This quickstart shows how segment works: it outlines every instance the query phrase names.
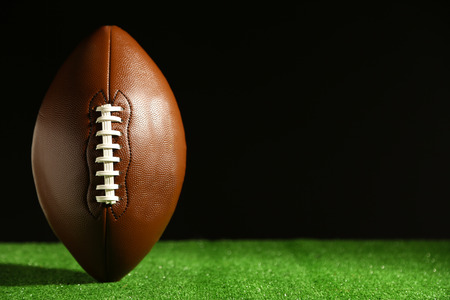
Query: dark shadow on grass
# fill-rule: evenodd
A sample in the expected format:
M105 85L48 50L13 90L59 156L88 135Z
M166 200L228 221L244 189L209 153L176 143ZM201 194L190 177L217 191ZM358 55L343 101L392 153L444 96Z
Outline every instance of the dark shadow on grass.
M0 286L15 286L38 285L67 284L65 285L78 284L95 283L96 281L92 277L81 271L34 266L30 266L15 264L5 264L0 263Z

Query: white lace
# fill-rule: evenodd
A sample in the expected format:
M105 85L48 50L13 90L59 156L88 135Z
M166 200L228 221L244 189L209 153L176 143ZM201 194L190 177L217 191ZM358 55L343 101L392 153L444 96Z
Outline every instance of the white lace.
M115 190L119 188L119 185L114 183L114 176L119 176L119 171L115 171L113 164L115 162L120 162L120 157L113 157L113 149L120 149L120 145L112 143L112 136L120 136L122 132L111 129L111 122L122 122L121 118L116 116L112 116L110 112L123 111L122 107L116 106L111 106L109 103L96 108L96 111L101 112L101 116L97 118L96 123L102 123L102 129L96 133L96 136L102 136L102 144L97 144L96 149L103 149L103 156L96 158L96 163L103 163L104 169L96 172L96 176L104 176L104 185L97 185L96 189L105 191L105 196L96 196L96 201L108 204L114 204L119 201L119 197L115 195Z

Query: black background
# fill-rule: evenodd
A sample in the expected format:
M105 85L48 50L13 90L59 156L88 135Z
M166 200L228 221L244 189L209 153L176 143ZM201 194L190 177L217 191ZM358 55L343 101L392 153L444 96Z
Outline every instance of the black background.
M167 78L177 98L185 126L188 149L187 174L178 207L163 237L167 239L194 238L450 238L450 42L450 9L442 3L428 1L421 5L403 4L397 2L350 5L317 2L286 6L272 2L247 5L217 4L213 0L209 6L163 2L49 2L36 1L2 4L1 11L1 152L2 188L0 226L0 241L49 241L56 240L38 204L31 172L30 151L33 128L41 100L61 64L80 41L101 25L114 24L129 32L153 58Z

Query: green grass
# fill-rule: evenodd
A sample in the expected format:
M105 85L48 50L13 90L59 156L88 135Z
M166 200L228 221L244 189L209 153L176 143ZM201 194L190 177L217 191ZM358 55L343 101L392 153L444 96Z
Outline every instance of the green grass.
M163 241L158 243L142 263L119 283L97 283L84 272L61 244L27 243L23 244L11 243L0 244L0 299L349 299L450 299L450 241L358 241L336 240L224 241Z

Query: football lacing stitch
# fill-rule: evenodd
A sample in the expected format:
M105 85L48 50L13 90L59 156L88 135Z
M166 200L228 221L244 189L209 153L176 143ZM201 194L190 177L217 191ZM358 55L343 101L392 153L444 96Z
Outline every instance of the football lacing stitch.
M120 157L113 157L113 150L121 149L120 145L112 142L112 136L121 136L121 132L116 130L112 130L111 123L114 122L122 122L121 118L117 116L112 116L111 112L123 111L123 108L118 106L113 106L110 104L106 104L96 108L96 112L101 112L101 116L97 118L96 123L102 123L102 130L97 131L96 136L102 136L102 143L96 146L96 150L103 149L103 156L97 157L95 163L103 163L104 169L96 172L96 176L100 176L104 177L104 184L100 185L97 185L96 190L105 190L105 195L101 196L96 196L96 201L107 204L114 204L121 199L115 195L115 190L119 189L119 185L114 183L114 177L119 175L119 171L114 170L114 162L120 162Z

